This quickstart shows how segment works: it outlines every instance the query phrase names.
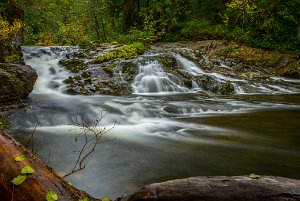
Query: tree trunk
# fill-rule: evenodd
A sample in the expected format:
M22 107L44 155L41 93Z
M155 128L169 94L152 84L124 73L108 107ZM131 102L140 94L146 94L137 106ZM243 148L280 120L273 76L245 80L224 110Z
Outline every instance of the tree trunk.
M298 34L297 35L299 40L300 38L300 17L298 20Z
M72 186L68 185L66 181L59 177L51 168L47 166L38 158L34 155L28 151L21 145L13 139L8 136L4 134L0 134L0 200L7 201L45 201L46 199L47 192L51 190L56 193L59 197L59 201L77 201L82 198L89 196L86 192L81 191ZM27 176L26 180L21 184L16 186L11 183L12 179L16 177L20 174L21 170L26 165L31 166L34 170L33 174ZM26 158L24 161L18 162L14 159L21 154L25 154ZM91 198L92 201L97 199Z
M94 16L95 30L96 30L97 38L100 42L101 39L100 32L100 28L98 20L96 13L93 14Z

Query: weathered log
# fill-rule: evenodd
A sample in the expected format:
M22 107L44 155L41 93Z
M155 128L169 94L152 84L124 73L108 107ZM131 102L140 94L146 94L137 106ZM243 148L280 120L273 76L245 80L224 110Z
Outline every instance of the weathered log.
M46 165L38 158L34 155L28 151L20 144L10 137L4 134L0 134L0 201L7 201L11 200L16 201L46 201L46 196L48 191L52 191L56 193L59 197L59 201L77 201L82 198L86 197L90 197L85 191L81 191L70 185L64 180L57 175L51 168ZM34 170L33 174L27 175L26 180L22 184L18 185L14 185L11 183L12 179L16 177L20 174L21 170L25 165L31 166ZM24 161L18 162L14 159L21 154L25 154L26 158ZM98 199L90 198L92 200L96 200Z
M142 188L133 194L123 198L119 198L118 201L220 201L284 201L293 201L300 200L300 181L286 178L270 176L263 176L258 179L252 179L248 176L235 176L231 177L223 176L218 176L214 177L194 177L185 179L181 179L148 185Z

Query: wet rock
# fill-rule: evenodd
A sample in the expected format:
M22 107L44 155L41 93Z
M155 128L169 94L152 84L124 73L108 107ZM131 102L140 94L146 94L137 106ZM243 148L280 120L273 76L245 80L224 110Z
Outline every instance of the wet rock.
M166 106L162 109L167 113L172 114L182 114L183 112L184 111L180 110L180 108L173 106Z
M239 200L246 201L283 201L288 200L293 201L300 200L300 182L299 180L270 176L263 176L258 179L252 179L247 176L235 176L231 177L225 176L218 176L214 177L193 177L185 179L181 179L147 185L131 195L116 199L119 201L215 201L219 200L226 201L235 201Z
M109 65L111 66L107 66L103 67L103 70L111 77L113 77L114 73L114 71L115 65Z
M91 73L87 71L83 71L81 74L81 77L86 79L87 78L91 77Z
M37 78L37 74L36 71L29 66L27 65L16 64L0 63L0 102L5 104L9 104L15 101L20 101L20 100L25 98L29 95L32 90L34 85Z
M54 67L50 67L49 70L51 74L51 75L55 75L56 73L56 71Z
M239 75L240 80L241 79L250 80L256 80L267 79L270 77L268 76L270 75L259 72L253 72L249 71L251 72L246 72Z
M215 78L215 77L207 75L202 75L194 78L197 84L203 89L209 92L211 92L215 94L224 95L228 95L233 93L234 91L234 84L228 81L222 81L222 82Z
M296 63L292 63L285 66L278 70L277 75L283 76L296 79L300 79L300 61L299 59Z
M83 60L77 59L62 59L64 60L60 60L59 63L60 64L66 68L67 69L74 73L78 73L81 70L85 69L87 66L84 62Z
M68 86L67 90L65 92L68 94L75 95L73 94L92 95L98 94L107 95L112 95L116 96L123 95L128 95L132 93L131 85L129 83L121 81L118 81L115 79L107 76L95 77L90 73L88 74L90 77L85 78L81 76L85 74L88 72L84 72L79 76L71 76L67 79L64 82L69 85Z
M166 69L170 71L174 71L178 70L179 67L176 60L173 56L167 54L163 54L165 55L160 55L155 57L158 58Z

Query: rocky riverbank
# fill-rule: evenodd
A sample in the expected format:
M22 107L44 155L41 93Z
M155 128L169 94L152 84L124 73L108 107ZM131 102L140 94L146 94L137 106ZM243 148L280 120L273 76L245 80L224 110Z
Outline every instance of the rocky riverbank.
M300 56L293 53L281 53L277 51L264 50L257 48L253 48L230 41L220 40L205 40L207 41L187 42L161 43L154 44L153 48L168 49L186 49L184 55L193 59L203 65L209 65L206 67L210 68L213 67L221 62L234 69L236 74L242 71L242 73L248 72L246 73L254 78L264 76L259 74L282 76L296 79L300 78ZM211 62L209 63L202 63L200 54L204 56ZM190 54L191 49L194 54Z

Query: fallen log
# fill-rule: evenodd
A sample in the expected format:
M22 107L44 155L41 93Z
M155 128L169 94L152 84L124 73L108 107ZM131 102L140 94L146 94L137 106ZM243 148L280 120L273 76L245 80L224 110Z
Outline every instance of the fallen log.
M252 179L248 176L235 176L231 177L225 176L217 176L215 177L190 177L192 178L174 180L165 182L147 185L131 195L120 198L117 201L300 201L300 181L286 178L270 176L263 176L258 179Z
M4 134L0 134L0 201L45 201L48 191L54 192L57 196L58 194L59 201L77 201L83 198L88 197L92 200L98 200L91 197L85 192L77 189L68 183L60 177L49 167L45 164L38 158L27 150L21 145L12 138ZM33 168L33 173L26 175L25 181L19 185L14 185L11 181L21 173L21 170L27 165ZM24 153L26 157L25 160L18 162L14 159Z

